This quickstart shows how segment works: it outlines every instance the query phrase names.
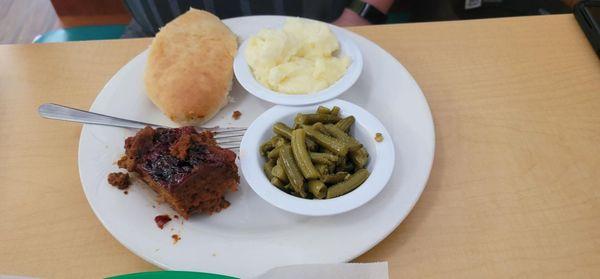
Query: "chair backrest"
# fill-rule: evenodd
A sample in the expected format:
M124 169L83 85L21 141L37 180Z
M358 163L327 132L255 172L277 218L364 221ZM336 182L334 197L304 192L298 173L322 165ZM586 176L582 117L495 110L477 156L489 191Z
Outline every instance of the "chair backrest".
M96 26L84 26L69 28L53 30L38 36L33 41L33 43L64 42L71 41L98 40L116 39L121 38L125 30L126 25L100 25Z

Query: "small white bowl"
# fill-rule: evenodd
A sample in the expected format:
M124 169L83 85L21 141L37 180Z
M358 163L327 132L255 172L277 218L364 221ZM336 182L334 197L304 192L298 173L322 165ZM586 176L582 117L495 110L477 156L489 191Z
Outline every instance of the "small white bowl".
M318 105L292 107L288 106L275 106L266 111L255 120L249 127L242 140L240 150L240 160L241 168L244 178L255 192L266 201L279 208L297 214L312 216L326 216L346 212L359 207L366 203L378 194L388 182L393 172L395 160L394 146L390 135L380 121L361 107L348 102L337 99L321 104L329 108L336 106L341 107L341 116L353 115L356 120L351 129L351 134L369 151L369 161L366 167L371 174L363 184L351 192L339 197L322 200L312 200L295 197L280 190L271 184L264 173L262 167L265 161L259 151L259 146L274 135L272 131L272 125L277 122L281 122L292 125L294 116L298 113L314 113ZM382 133L384 140L377 143L374 139L376 133Z
M233 68L236 78L243 88L255 96L261 99L275 104L295 106L314 104L320 103L337 97L349 89L357 80L361 73L363 66L363 60L361 52L355 43L338 27L328 24L328 26L338 40L340 46L339 55L350 57L351 63L345 73L340 79L330 86L320 91L304 94L291 94L276 92L266 87L256 80L245 58L245 49L249 40L244 41L239 48L233 64Z

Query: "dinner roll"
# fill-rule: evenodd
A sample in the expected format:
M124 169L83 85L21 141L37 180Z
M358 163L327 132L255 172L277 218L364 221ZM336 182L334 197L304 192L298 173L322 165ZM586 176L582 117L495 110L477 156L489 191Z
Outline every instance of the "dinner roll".
M171 21L158 32L150 47L144 79L147 94L151 101L167 116L172 120L181 124L190 125L199 124L212 118L228 101L228 95L231 88L233 74L232 63L237 51L237 37L217 17L210 13L195 9L191 9L184 14Z

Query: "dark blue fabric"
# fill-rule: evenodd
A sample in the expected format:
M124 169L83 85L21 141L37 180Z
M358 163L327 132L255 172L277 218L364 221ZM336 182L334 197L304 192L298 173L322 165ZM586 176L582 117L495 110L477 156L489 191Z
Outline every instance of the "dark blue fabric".
M329 22L334 20L340 16L348 0L123 0L129 10L134 20L127 29L124 37L139 37L152 36L158 32L159 28L180 14L186 12L191 7L206 10L216 15L221 19L251 15L284 14L284 15L305 17Z

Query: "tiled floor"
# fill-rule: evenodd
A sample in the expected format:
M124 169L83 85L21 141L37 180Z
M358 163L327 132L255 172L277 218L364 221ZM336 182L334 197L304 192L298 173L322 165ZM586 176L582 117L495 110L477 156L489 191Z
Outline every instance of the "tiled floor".
M60 27L60 21L50 1L51 0L0 0L0 44L31 43L36 36L56 28Z

